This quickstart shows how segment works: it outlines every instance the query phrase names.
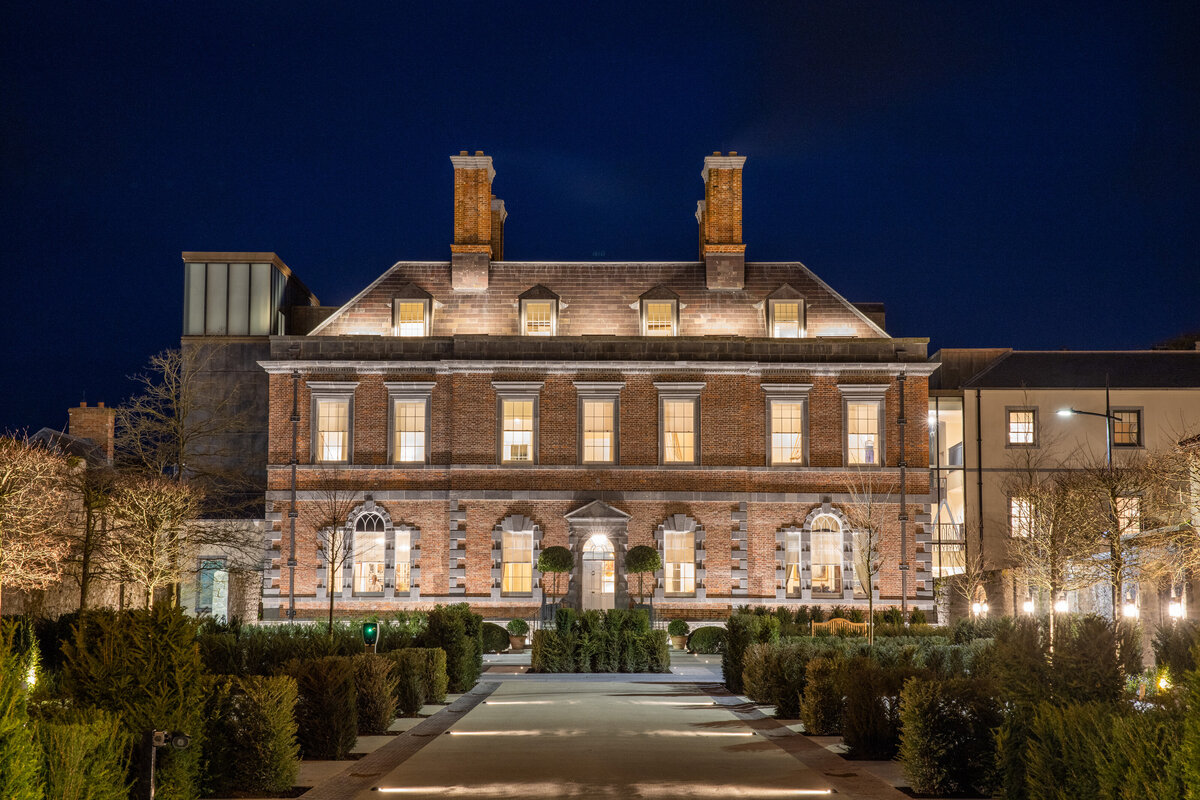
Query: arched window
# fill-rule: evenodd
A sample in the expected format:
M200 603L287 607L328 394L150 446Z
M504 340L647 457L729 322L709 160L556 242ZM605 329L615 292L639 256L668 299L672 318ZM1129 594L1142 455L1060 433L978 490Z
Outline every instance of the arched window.
M812 521L811 528L811 555L812 591L814 596L841 597L842 593L843 538L841 522L834 516L829 514L822 514Z
M383 593L384 587L385 521L380 514L373 512L360 514L354 525L353 552L353 585L355 594Z

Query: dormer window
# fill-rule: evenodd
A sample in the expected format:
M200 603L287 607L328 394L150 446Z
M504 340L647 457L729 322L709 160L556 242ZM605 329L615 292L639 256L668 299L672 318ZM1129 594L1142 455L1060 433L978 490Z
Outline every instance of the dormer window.
M543 285L537 284L519 296L520 318L519 323L521 335L532 336L554 336L557 332L557 322L559 306L559 296Z
M804 308L801 300L772 300L770 304L771 326L771 334L773 338L800 338L805 335L804 314Z
M673 336L678 334L679 304L677 295L669 289L659 286L645 293L640 299L641 323L642 334L646 336Z
M392 312L392 331L394 336L409 337L421 337L430 335L431 311L432 301L429 294L413 284L407 284L394 294Z
M521 304L522 334L532 336L552 336L555 332L555 303L550 300L524 300Z
M807 326L805 301L802 295L788 284L784 284L767 296L767 325L768 335L773 338L801 338L807 335Z

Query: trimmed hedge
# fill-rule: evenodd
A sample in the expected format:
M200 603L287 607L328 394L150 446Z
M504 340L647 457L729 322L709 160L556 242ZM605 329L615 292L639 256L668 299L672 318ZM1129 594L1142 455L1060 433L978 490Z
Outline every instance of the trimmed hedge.
M482 634L483 620L481 615L473 613L466 602L447 606L438 605L428 613L426 629L418 638L417 645L428 648L441 648L445 653L449 691L457 693L468 692L482 674Z
M210 679L206 702L205 771L204 788L206 796L229 796L236 792L278 795L290 791L296 780L299 762L298 730L295 716L298 694L296 679L286 675L272 677L250 676L220 676Z
M744 659L743 678L744 694L755 702L776 706L776 717L788 719L798 718L800 713L800 699L805 687L807 664L817 650L817 646L810 640L792 640L785 643L774 644L760 643L749 646Z
M448 680L445 667L445 652L438 648L407 648L387 654L387 658L393 662L394 674L397 682L396 689L397 707L402 716L415 717L425 703L445 703Z
M725 684L729 691L739 695L743 692L743 674L746 651L752 644L773 643L779 640L780 620L776 617L763 614L738 612L729 617L727 632L726 646L722 654L722 666Z
M831 735L841 732L844 702L842 687L841 664L832 658L820 656L811 659L806 666L806 681L800 705L800 717L808 734L815 735Z
M901 693L900 704L901 727L899 757L905 774L916 793L945 796L972 791L990 795L995 779L995 747L993 731L1002 721L999 705L993 698L990 685L978 679L913 677L907 681Z
M359 735L384 735L395 718L397 699L397 679L394 674L394 662L382 655L364 654L353 658L358 729Z
M508 631L503 627L497 624L489 622L484 622L482 626L482 644L483 652L494 653L500 653L508 650L510 643Z
M556 629L541 629L534 633L531 660L533 672L668 672L670 664L669 642L665 631L650 629L647 613L641 609L598 611L592 610L578 616L569 609L560 609L556 615Z
M906 680L919 673L916 668L903 665L884 667L866 657L857 657L846 664L843 685L845 700L843 715L843 737L849 757L876 760L888 760L894 757L899 746L900 720L900 694Z
M354 664L350 658L328 656L308 661L295 660L287 664L286 671L297 681L298 699L295 713L298 731L298 739L303 756L310 759L333 760L345 759L357 740L357 705Z
M703 626L693 631L689 636L687 643L688 650L700 654L718 654L722 652L725 646L726 632L725 628L714 626Z

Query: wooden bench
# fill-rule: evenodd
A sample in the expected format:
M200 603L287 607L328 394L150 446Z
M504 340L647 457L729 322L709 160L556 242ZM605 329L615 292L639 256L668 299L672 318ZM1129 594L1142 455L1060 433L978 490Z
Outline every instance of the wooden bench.
M837 617L824 622L811 622L811 636L819 633L860 635L867 636L870 625L866 622L853 622L843 618Z

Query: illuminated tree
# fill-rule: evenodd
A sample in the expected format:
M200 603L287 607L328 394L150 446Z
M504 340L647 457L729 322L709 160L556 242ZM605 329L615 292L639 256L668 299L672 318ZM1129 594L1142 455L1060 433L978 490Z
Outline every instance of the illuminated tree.
M639 605L644 603L643 578L646 573L655 573L662 568L662 559L657 550L652 547L644 545L638 545L629 550L625 558L625 567L627 574L636 574L638 579L638 601Z
M567 548L560 546L552 546L540 551L537 567L542 574L552 574L552 598L558 595L558 575L570 572L574 565L574 557Z
M0 593L5 586L19 590L44 588L61 575L61 561L70 546L62 532L66 524L67 494L63 486L68 464L62 457L24 438L4 437L0 439Z
M852 530L853 544L853 565L854 579L868 599L868 642L873 646L874 624L874 587L883 562L881 549L884 523L886 518L885 509L895 504L891 492L878 484L875 476L860 470L846 482L846 489L852 500L843 510Z
M140 587L147 607L153 600L156 592L179 582L189 561L188 554L197 551L207 544L202 528L192 525L199 511L201 494L188 485L161 476L123 475L116 482L109 503L109 510L114 528L110 549L122 580Z
M299 510L299 515L317 535L317 564L323 564L327 568L326 589L329 601L328 618L328 630L332 637L336 596L342 591L343 572L351 557L352 533L347 526L348 517L361 502L359 493L347 487L352 486L353 477L338 469L322 469L313 482L313 499L305 503Z

